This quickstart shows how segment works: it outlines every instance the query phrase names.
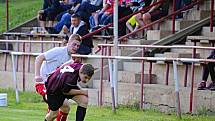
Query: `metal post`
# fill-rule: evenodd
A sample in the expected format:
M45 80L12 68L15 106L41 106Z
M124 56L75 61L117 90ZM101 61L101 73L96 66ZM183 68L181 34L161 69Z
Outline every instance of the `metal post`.
M108 51L107 49L108 53L108 56L111 56L111 46L109 46L107 47ZM108 78L107 76L109 83L110 81L110 72L109 74L110 70L108 73ZM112 74L112 76L113 76L113 75Z
M148 62L150 63L149 70L149 76L148 74L149 84L153 83L151 82L152 74L152 61Z
M9 29L9 0L6 0L6 30L8 33Z
M25 55L23 55L23 68L22 72L23 78L23 91L25 91L25 82L26 84L25 75ZM25 52L25 43L23 43L23 52Z
M15 57L16 61L16 69L18 73L19 67L19 60L18 56ZM17 46L16 51L19 52L19 42L17 42L16 45ZM17 35L16 38L16 40L19 40L19 35Z
M44 43L41 43L41 51L43 54L44 50ZM43 36L40 36L40 41L43 41Z
M214 16L213 18L214 14L214 0L211 0L211 6L210 19L210 32L213 32L213 22Z
M173 61L173 69L174 75L175 87L176 99L176 103L177 115L181 120L181 113L180 100L179 89L179 85L177 73L177 65L175 61Z
M176 33L175 32L175 16L176 18L175 13L172 17L172 34ZM173 0L173 14L176 10L176 0Z
M15 64L14 57L13 53L11 53L12 62L13 70L13 77L15 90L16 98L16 103L19 103L19 95L17 82L16 73L16 68Z
M184 87L187 87L187 81L188 69L188 64L185 64L185 68L184 81Z
M194 82L194 78L195 66L193 61L192 64L192 68L191 79L192 83L191 81L191 86L190 99L190 113L192 113L193 105L193 94ZM196 56L196 48L193 48L193 51L192 58L195 58ZM194 42L194 46L196 46L196 42Z
M168 85L169 73L169 62L167 62L166 65L166 85Z
M51 39L53 42L55 41L55 37L52 36ZM52 45L53 49L55 47L55 43L53 43Z
M99 98L100 100L99 103L101 107L103 103L102 97L103 99L103 68L104 64L104 60L102 57L101 62L100 75L100 96L99 94L100 97ZM104 48L102 45L101 50L101 54L103 57L104 52Z
M4 71L7 71L7 53L5 53L4 58L4 62L5 66L4 67ZM9 45L7 41L6 44L6 48L4 49L8 50L9 49ZM6 40L10 39L8 38L10 37L6 36Z
M30 72L30 55L28 55L28 72ZM31 52L31 43L29 43L29 48L28 52ZM31 40L31 36L29 34L28 40L30 41Z
M112 60L110 59L108 59L109 69L110 82L111 86L112 102L112 110L115 114L116 113L115 100L115 96L114 87L113 74L113 67Z
M142 66L141 79L141 96L140 105L140 109L143 109L144 97L144 60L142 60ZM142 57L144 57L145 53L145 48L143 48L142 51Z
M113 13L114 17L113 16L114 20L113 18L114 21L114 56L118 56L118 0L114 0L114 15ZM115 82L114 81L115 93L115 98L116 108L118 105L118 60L116 59L112 60L114 61L114 72L113 79Z

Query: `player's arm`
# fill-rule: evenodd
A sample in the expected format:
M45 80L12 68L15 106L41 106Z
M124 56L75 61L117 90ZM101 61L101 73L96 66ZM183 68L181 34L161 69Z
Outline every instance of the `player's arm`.
M42 64L45 59L45 58L44 54L40 54L42 55L37 56L35 62L35 79L37 83L38 82L39 82L43 81L38 79L38 81L36 78L40 78L38 77L42 78L40 76L40 69Z
M66 95L83 95L88 96L88 90L80 90L76 89L72 89L67 93L63 93Z
M37 93L38 93L44 97L46 93L46 91L44 81L43 81L41 76L40 75L40 70L42 63L45 59L45 57L42 53L41 55L37 56L35 62L35 86Z
M74 61L71 57L71 59L60 66L60 68L64 68L63 67L70 64L74 62Z

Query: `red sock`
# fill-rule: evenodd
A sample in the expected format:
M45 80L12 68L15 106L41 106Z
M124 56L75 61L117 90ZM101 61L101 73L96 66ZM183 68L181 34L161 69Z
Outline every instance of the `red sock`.
M59 111L57 118L57 120L55 121L66 121L68 114L69 113L65 113L61 111Z

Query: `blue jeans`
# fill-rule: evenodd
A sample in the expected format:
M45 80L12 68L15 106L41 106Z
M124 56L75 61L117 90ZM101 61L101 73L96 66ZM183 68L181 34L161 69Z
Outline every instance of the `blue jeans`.
M83 21L88 22L89 20L89 16L90 18L91 13L96 11L101 7L99 6L92 5L87 2L83 2L80 6L76 12L77 15L78 13L81 17ZM71 14L67 13L65 13L61 18L61 19L54 27L55 30L59 32L61 31L63 26L65 25L69 28L71 24Z
M182 8L182 7L190 4L191 2L191 0L176 0L176 10L178 10ZM175 17L178 18L183 18L183 14L181 13L180 13Z
M59 32L61 31L64 25L65 25L69 28L71 25L71 17L72 15L68 13L65 13L62 17L60 21L54 26L54 29Z

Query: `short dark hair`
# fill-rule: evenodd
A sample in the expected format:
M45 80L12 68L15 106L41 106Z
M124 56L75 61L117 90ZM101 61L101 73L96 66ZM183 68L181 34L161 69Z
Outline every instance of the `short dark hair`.
M80 15L76 14L74 14L70 17L73 18L81 19Z
M93 73L94 75L94 70L95 70L93 66L90 64L84 64L81 71L82 73L88 75L90 77L92 77Z
M82 41L81 38L82 37L78 34L71 34L68 40L71 41L72 40L76 40L80 42Z

